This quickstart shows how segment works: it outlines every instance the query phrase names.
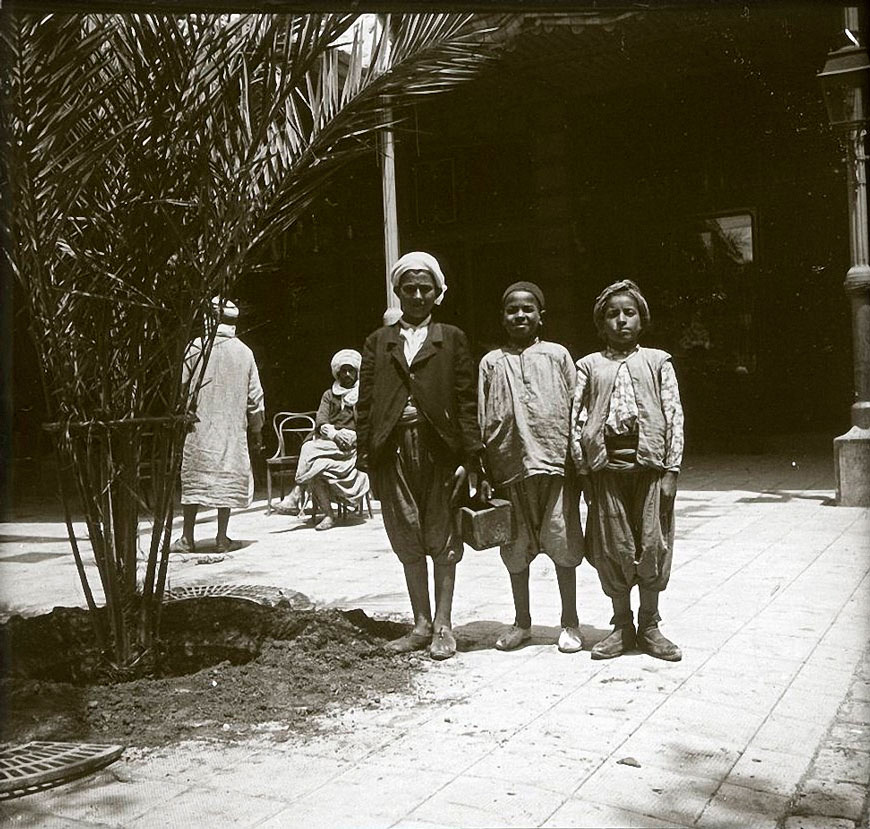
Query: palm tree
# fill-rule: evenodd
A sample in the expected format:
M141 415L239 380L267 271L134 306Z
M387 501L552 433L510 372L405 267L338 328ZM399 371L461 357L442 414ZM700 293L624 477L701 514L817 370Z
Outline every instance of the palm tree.
M99 645L116 676L152 668L166 576L176 479L191 389L181 388L180 369L186 344L195 335L211 295L225 292L259 247L292 225L324 184L345 162L370 149L393 106L469 79L488 55L487 36L468 14L402 15L366 34L356 14L269 15L9 14L2 23L4 73L3 158L7 194L2 227L7 262L22 287L43 374L51 431L56 440L69 535ZM72 528L73 492L82 506L105 603L100 609ZM142 517L149 517L143 572L136 576Z

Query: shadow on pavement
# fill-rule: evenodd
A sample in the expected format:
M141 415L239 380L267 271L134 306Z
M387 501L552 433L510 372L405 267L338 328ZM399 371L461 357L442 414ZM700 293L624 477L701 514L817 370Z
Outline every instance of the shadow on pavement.
M457 642L457 650L462 653L482 650L495 650L495 643L498 637L507 626L503 621L482 620L467 623L453 629ZM531 638L515 650L521 650L529 646L556 645L561 629L556 626L533 625L531 629ZM580 628L584 651L588 651L599 641L610 633L610 629L604 630L588 625L581 625Z
M69 543L68 535L50 536L25 535L5 534L0 534L0 544L5 543L30 543L34 544L63 543ZM76 536L77 540L87 540L87 536Z
M169 554L174 559L181 557L191 557L195 559L197 555L212 554L217 553L216 542L212 539L208 541L195 540L195 547L193 552L187 553L181 553L173 552ZM237 553L257 543L258 539L233 539L230 549L221 551L221 554L230 554Z
M27 552L1 556L4 563L33 563L50 560L55 558L64 559L70 554L66 551L57 553L51 552L28 551Z

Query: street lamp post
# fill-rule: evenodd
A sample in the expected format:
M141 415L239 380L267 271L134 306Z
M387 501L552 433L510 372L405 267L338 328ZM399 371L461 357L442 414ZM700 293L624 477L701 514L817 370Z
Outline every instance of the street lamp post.
M857 9L848 8L846 12L846 30L854 44L829 53L825 66L819 74L831 126L842 132L846 144L851 264L843 284L850 301L853 340L854 400L851 410L851 429L833 440L838 503L847 506L870 506L870 258L868 254L868 225L866 171L866 146L869 94L870 62L866 48L857 43Z

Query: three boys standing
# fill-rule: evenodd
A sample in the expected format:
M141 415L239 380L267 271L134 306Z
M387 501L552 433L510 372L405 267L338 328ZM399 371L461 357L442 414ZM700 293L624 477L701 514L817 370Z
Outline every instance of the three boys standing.
M682 414L676 380L668 353L638 346L639 333L649 324L649 307L636 285L627 279L609 286L596 301L593 320L608 346L574 364L564 346L539 339L546 306L542 290L532 282L516 282L502 296L502 320L507 344L486 354L480 363L475 407L472 362L465 334L455 327L431 322L432 307L442 299L447 284L435 258L417 251L399 259L390 279L402 306L402 319L371 334L364 347L358 412L358 437L361 465L369 467L391 545L403 564L415 622L411 632L390 645L397 652L428 648L434 659L450 658L456 650L450 619L456 564L463 554L454 516L470 476L485 497L491 490L483 466L500 494L511 500L514 537L500 552L509 573L516 614L514 623L497 638L497 649L514 650L530 638L529 564L542 551L554 561L562 608L558 650L571 654L583 649L576 608L576 568L585 554L578 507L581 489L589 507L585 551L614 607L613 632L592 648L592 658L612 658L636 647L658 658L677 662L681 650L658 631L658 593L667 586L673 543L673 504L682 452ZM434 558L435 616L430 609L426 556ZM640 587L639 629L635 629L630 600L631 587Z

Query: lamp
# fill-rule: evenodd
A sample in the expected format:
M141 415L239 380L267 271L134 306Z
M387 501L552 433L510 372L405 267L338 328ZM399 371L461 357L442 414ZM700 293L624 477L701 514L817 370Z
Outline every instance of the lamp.
M825 104L828 112L829 121L832 127L848 127L861 125L867 120L868 92L868 79L870 79L870 60L866 49L860 46L850 45L830 52L824 67L817 75L822 85Z

